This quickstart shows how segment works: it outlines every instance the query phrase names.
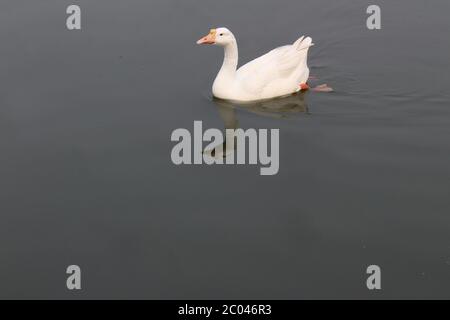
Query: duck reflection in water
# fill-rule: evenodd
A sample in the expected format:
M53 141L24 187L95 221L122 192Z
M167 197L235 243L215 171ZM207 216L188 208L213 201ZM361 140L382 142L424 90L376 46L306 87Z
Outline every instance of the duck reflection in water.
M236 150L236 138L230 129L236 130L236 129L240 128L238 119L236 113L236 109L238 109L266 117L279 118L288 118L294 115L303 114L309 115L308 107L305 100L305 92L300 92L285 97L246 103L224 100L216 98L212 98L213 103L215 104L224 123L225 132L224 137L224 143L213 148L208 148L204 150L204 154L215 159L233 157Z

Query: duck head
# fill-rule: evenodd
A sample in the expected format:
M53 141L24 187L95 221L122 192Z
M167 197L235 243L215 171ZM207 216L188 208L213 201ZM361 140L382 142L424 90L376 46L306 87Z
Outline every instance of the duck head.
M209 33L210 34L208 34L197 41L197 44L212 44L221 46L225 46L236 41L234 36L229 29L222 27L221 28L211 29Z

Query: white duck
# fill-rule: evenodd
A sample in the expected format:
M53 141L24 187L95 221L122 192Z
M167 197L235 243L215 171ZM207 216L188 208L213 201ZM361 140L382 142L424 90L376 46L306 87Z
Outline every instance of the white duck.
M237 69L238 61L238 49L236 40L233 34L229 29L221 27L216 29L211 29L209 34L197 41L197 44L212 44L224 47L224 60L221 68L215 79L212 88L212 92L215 97L222 99L238 101L254 101L284 96L294 93L300 90L308 89L307 81L309 76L309 69L307 65L307 56L309 47L313 45L311 38L302 36L292 44L279 47L251 61Z

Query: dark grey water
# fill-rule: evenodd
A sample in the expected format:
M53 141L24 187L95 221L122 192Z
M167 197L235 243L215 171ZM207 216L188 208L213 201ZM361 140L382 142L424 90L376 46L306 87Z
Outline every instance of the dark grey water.
M353 298L450 298L450 42L449 1L376 1L382 11L382 30L370 32L366 27L366 7L374 1L155 1L81 0L82 31L67 31L65 25L67 1L13 1L0 3L0 298L9 298ZM303 34L311 35L316 45L309 52L310 73L336 89L332 94L307 92L296 102L278 110L268 110L264 106L232 108L214 103L210 97L210 87L222 60L221 48L196 46L195 41L212 27L228 26L238 38L241 65L277 46L290 43ZM193 120L202 120L204 128L223 128L227 121L237 121L242 128L280 128L280 172L274 176L260 176L258 166L174 166L170 159L172 130L180 127L192 130ZM82 291L67 291L65 267L74 263L82 268ZM376 292L366 289L366 266L378 264L382 271L382 290Z

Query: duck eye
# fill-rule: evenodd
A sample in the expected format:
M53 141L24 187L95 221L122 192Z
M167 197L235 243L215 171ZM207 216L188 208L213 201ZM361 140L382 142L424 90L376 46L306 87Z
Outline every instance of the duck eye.
M220 32L219 36L223 36L225 34L221 33Z

